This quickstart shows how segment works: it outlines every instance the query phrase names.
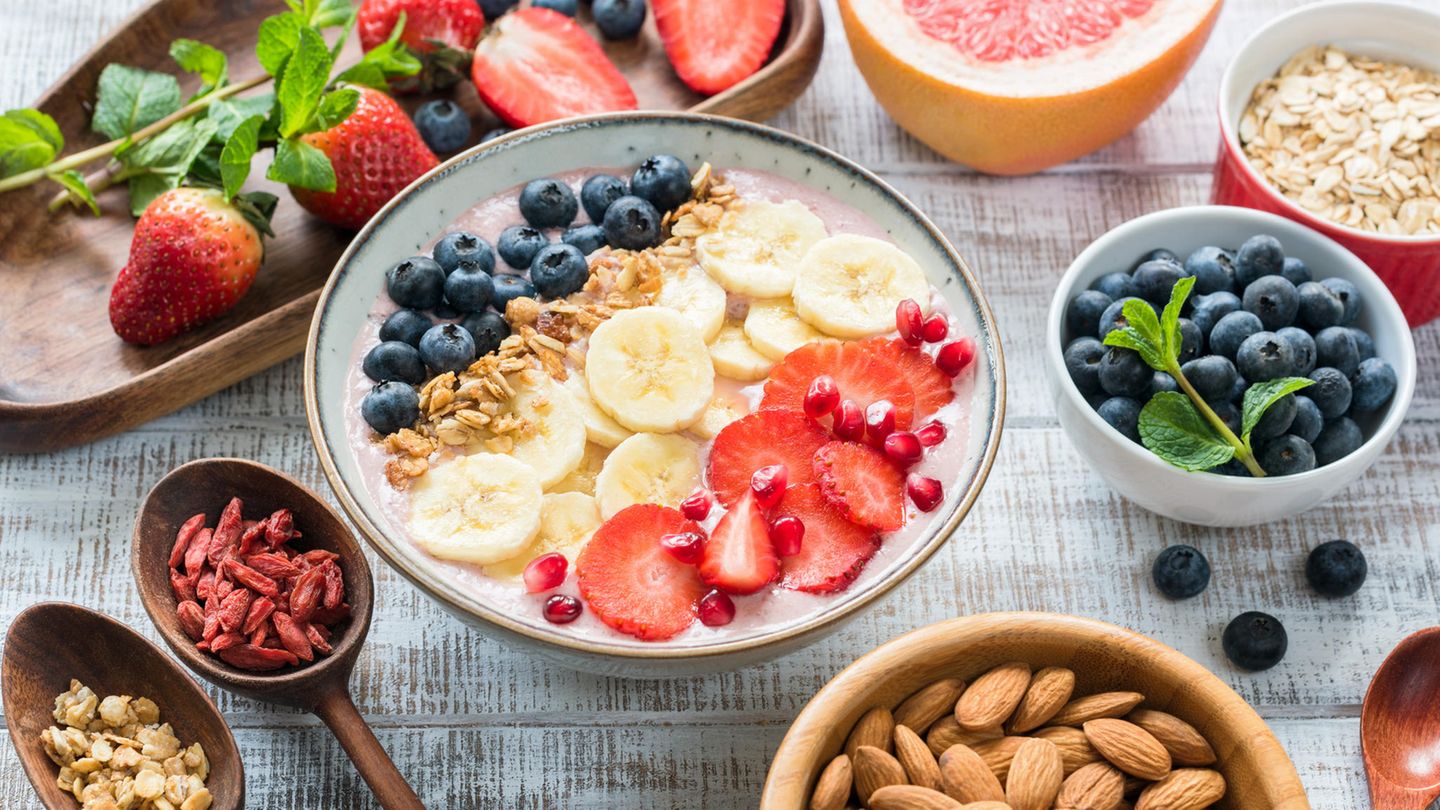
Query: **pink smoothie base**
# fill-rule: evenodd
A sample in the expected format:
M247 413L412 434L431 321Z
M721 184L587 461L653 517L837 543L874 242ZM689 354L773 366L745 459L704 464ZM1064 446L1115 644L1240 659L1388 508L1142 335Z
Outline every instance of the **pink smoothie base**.
M409 493L393 489L384 478L384 465L390 458L360 415L360 402L373 385L360 369L364 355L379 342L378 331L385 318L397 308L384 293L382 281L366 322L354 345L347 374L345 410L348 436L365 489L384 515L384 529L393 537L403 538L415 556L439 578L451 580L499 612L543 631L600 641L646 647L657 645L694 646L755 637L819 614L840 604L845 594L865 588L922 541L932 519L908 504L907 523L901 530L885 535L882 546L848 590L833 594L811 594L772 587L753 595L734 598L737 611L734 621L720 628L697 623L667 642L643 642L609 628L588 610L569 625L552 625L541 616L542 603L554 592L580 596L573 569L559 590L530 595L517 580L490 579L478 566L439 560L426 554L408 533ZM794 199L805 203L826 225L830 234L851 233L889 239L883 230L861 212L825 194L768 173L751 170L721 170L742 199L780 201ZM927 450L925 458L912 471L940 480L949 490L979 451L970 440L970 414L974 391L973 365L956 384L956 399L932 417L947 427L947 440ZM475 205L435 235L434 242L451 231L468 230L494 244L503 229L523 221L517 206L518 187ZM739 383L716 378L717 393L738 389L755 409L761 397L763 381L739 387ZM595 169L556 176L578 192L584 178L601 171L624 176L625 170ZM937 311L946 312L943 299L932 290L932 304ZM712 528L722 510L717 505L705 525ZM746 305L732 296L732 309ZM497 256L497 270L507 267ZM582 210L577 224L588 221ZM709 441L702 451L708 455Z

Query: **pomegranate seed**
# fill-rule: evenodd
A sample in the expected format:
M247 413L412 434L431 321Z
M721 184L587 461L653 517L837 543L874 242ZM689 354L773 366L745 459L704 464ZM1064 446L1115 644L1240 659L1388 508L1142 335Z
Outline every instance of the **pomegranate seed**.
M947 430L942 423L935 421L931 421L918 429L915 432L923 447L933 447L943 442L947 435Z
M923 323L921 333L925 343L937 343L945 339L948 334L949 328L948 322L943 315L936 313L925 319Z
M889 458L903 468L911 466L918 462L924 453L921 441L915 433L907 431L890 433L883 441L883 450Z
M698 614L701 621L705 625L715 627L727 625L734 619L736 611L733 601L728 595L718 590L711 590L700 599L698 606Z
M713 500L709 492L703 488L699 488L693 493L681 502L680 508L682 513L687 519L698 522L704 520L708 515L713 505Z
M976 353L976 345L973 339L968 337L943 345L938 351L935 360L935 364L942 372L951 377L956 377L974 360Z
M881 399L866 407L864 420L866 433L871 440L878 443L895 430L896 410L893 404L887 400Z
M912 501L923 512L933 511L943 500L943 489L941 483L935 479L912 474L906 478L906 491Z
M561 552L550 552L536 557L527 564L523 572L523 578L528 593L538 593L558 587L565 579L568 566L567 558Z
M806 414L813 419L818 419L829 414L836 409L840 400L839 390L833 378L827 375L820 375L813 380L808 389L804 398L803 407Z
M832 430L837 438L850 441L859 441L864 435L865 428L864 413L858 404L852 400L847 399L840 402L833 416L832 425Z
M911 346L918 346L922 343L923 321L923 315L920 305L912 299L905 299L898 304L896 310L896 327L901 339Z
M543 608L544 619L556 624L568 624L579 617L583 609L579 600L572 596L556 594L547 599Z
M754 493L758 503L762 509L768 509L777 505L782 498L787 485L788 475L788 470L784 464L777 464L763 467L753 473L751 479L751 488Z
M792 556L799 553L805 531L804 523L798 518L793 516L780 516L771 521L769 534L776 553L781 556Z
M684 532L661 536L660 542L661 546L676 559L683 563L693 565L698 564L702 556L705 539L702 535L694 532Z

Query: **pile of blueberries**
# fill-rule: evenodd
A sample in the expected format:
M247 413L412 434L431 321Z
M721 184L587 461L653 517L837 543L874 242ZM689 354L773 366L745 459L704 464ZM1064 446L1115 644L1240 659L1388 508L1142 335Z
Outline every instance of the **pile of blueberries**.
M1309 377L1315 384L1272 405L1251 433L1260 466L1270 475L1295 474L1328 464L1357 450L1365 440L1356 418L1378 411L1392 399L1398 382L1392 365L1375 355L1373 337L1355 325L1363 304L1356 286L1340 278L1313 279L1311 270L1301 259L1286 256L1278 239L1260 234L1245 241L1236 252L1207 245L1183 260L1163 247L1147 253L1129 272L1111 272L1069 302L1066 319L1071 338L1063 353L1069 377L1106 422L1137 443L1140 408L1157 392L1179 390L1175 380L1166 372L1155 372L1132 350L1102 344L1106 333L1125 326L1123 303L1139 297L1160 313L1179 279L1191 275L1197 279L1181 319L1181 371L1221 419L1239 436L1243 395L1250 384L1286 377ZM1215 472L1248 476L1244 467L1233 459Z
M416 387L435 375L466 370L476 358L495 351L512 330L502 314L511 300L522 297L558 300L579 291L589 279L587 255L606 247L635 250L656 246L660 242L662 214L691 199L690 172L685 163L675 156L662 154L646 158L627 181L606 173L587 177L578 197L568 185L549 177L528 182L519 193L519 210L526 223L504 228L493 247L479 235L463 231L448 232L434 247L431 256L414 256L398 262L386 272L386 292L400 308L386 318L378 333L381 342L368 352L361 365L365 375L377 384L361 403L362 418L383 436L414 424L419 415ZM574 224L582 206L590 222ZM558 230L559 242L550 240Z

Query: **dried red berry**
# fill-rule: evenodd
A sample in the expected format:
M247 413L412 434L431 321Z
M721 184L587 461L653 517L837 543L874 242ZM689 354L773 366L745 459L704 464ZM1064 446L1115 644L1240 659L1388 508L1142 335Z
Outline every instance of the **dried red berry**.
M681 502L680 507L681 512L687 519L697 522L703 521L708 515L713 505L713 498L707 490L701 487Z
M909 497L922 512L930 512L940 505L944 498L942 484L936 479L912 474L906 478L906 491Z
M783 464L775 464L760 468L751 475L751 488L755 495L758 505L763 509L773 508L782 498L787 485L788 477L788 468Z
M663 535L660 539L660 545L672 556L680 562L691 565L697 565L703 556L705 537L695 531Z
M204 512L191 517L179 528L169 559L168 565L173 568L178 568L184 560L191 541L203 526L205 518Z
M795 555L800 552L805 530L804 522L795 516L778 516L770 522L769 534L776 553L782 557Z
M899 431L886 436L883 442L883 449L886 455L894 462L903 468L912 466L922 458L923 454L922 442L916 434L908 431Z
M832 422L832 431L838 439L851 441L858 441L863 438L865 430L864 413L860 407L855 401L847 399L840 402L834 414Z
M882 399L872 403L865 409L865 433L872 442L879 443L887 436L894 431L896 422L896 408L890 401Z
M896 327L901 339L911 346L919 346L923 339L923 313L919 304L912 299L905 299L898 304L896 310Z
M200 641L203 637L205 621L205 617L202 609L196 602L187 600L179 603L177 607L177 620L183 631L194 641Z
M948 322L943 315L936 313L925 319L922 326L922 337L925 343L937 343L945 339L948 334L949 328Z
M936 446L943 442L947 435L947 429L942 423L935 421L931 421L917 429L915 433L923 447L931 447Z
M956 377L973 361L976 355L976 344L972 338L967 337L941 346L935 358L935 364L942 372L951 377Z
M726 594L718 590L711 590L700 599L697 610L700 621L707 626L715 627L727 625L734 619L736 611L733 600Z
M523 572L523 579L528 593L538 593L555 588L564 582L568 568L568 559L561 552L550 552L536 557L527 564Z
M547 598L543 608L543 615L546 620L556 624L568 624L579 617L583 609L579 600L572 596L557 594Z
M837 408L840 402L840 395L838 387L833 378L827 375L820 375L813 380L808 388L803 401L803 409L808 416L813 419L818 419L831 413Z

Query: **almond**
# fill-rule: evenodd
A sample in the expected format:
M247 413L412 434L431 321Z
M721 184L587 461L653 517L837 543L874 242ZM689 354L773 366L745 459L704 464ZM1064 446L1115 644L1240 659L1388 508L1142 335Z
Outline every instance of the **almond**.
M962 805L962 810L1011 810L1010 805L1002 801L981 801L979 802L969 803Z
M1054 744L1044 739L1031 737L1027 739L1018 749L1012 761L1005 787L1007 801L1013 810L1049 810L1063 784L1063 765L1059 751Z
M944 793L961 802L972 802L1004 799L1004 792L999 780L978 753L963 744L955 744L940 757L939 763Z
M845 746L845 753L853 759L857 748L863 745L873 746L887 752L893 751L893 730L895 724L890 710L884 707L877 707L870 710L857 721L851 731Z
M1226 785L1223 776L1214 770L1186 768L1176 770L1143 791L1135 805L1135 810L1198 810L1209 806L1220 800L1225 795Z
M1022 662L1012 662L999 666L980 676L961 695L955 707L954 716L962 728L973 731L1000 725L1009 717L1023 697L1030 681L1030 666Z
M941 790L942 781L940 771L935 757L922 739L907 725L896 725L894 733L894 742L895 754L905 771L910 784L934 790Z
M843 810L850 796L853 785L853 773L849 756L841 754L833 759L820 774L809 805L810 810Z
M1066 776L1086 765L1103 759L1090 743L1082 730L1066 726L1050 726L1035 732L1033 736L1049 740L1056 745L1061 754L1064 765L1064 772Z
M1094 762L1078 769L1066 778L1056 799L1056 806L1068 810L1115 810L1123 801L1125 782L1124 774L1106 762Z
M1073 693L1075 677L1071 670L1061 667L1047 667L1036 673L1031 680L1028 688L1010 720L1007 731L1012 734L1027 732L1042 726L1066 705Z
M962 804L938 791L923 787L904 785L894 785L878 789L870 796L870 807L874 810L962 810Z
M899 705L893 712L894 722L898 725L903 725L922 735L938 720L952 712L965 687L964 683L957 679L943 679L935 682L914 693Z
M863 805L868 806L870 795L877 789L890 785L903 785L907 783L907 778L903 768L897 759L886 751L870 745L860 745L851 757L856 791Z
M1106 692L1075 699L1066 704L1057 714L1049 719L1049 725L1078 727L1091 720L1103 718L1115 718L1122 717L1144 701L1144 695L1134 692Z
M1171 770L1170 754L1156 738L1139 726L1124 720L1109 718L1103 718L1085 722L1083 729L1092 746L1108 761L1124 772L1143 779L1156 780L1162 779Z
M983 741L971 746L1001 782L1006 780L1013 759L1020 746L1029 738L1012 736Z
M1137 708L1127 716L1128 720L1146 730L1169 751L1173 764L1187 766L1205 766L1217 762L1216 753L1206 739L1194 727L1177 717L1163 712Z
M997 739L1005 735L999 725L973 732L962 728L952 715L942 718L931 727L926 737L927 744L931 751L937 758L952 746L958 744L969 746L986 740Z

